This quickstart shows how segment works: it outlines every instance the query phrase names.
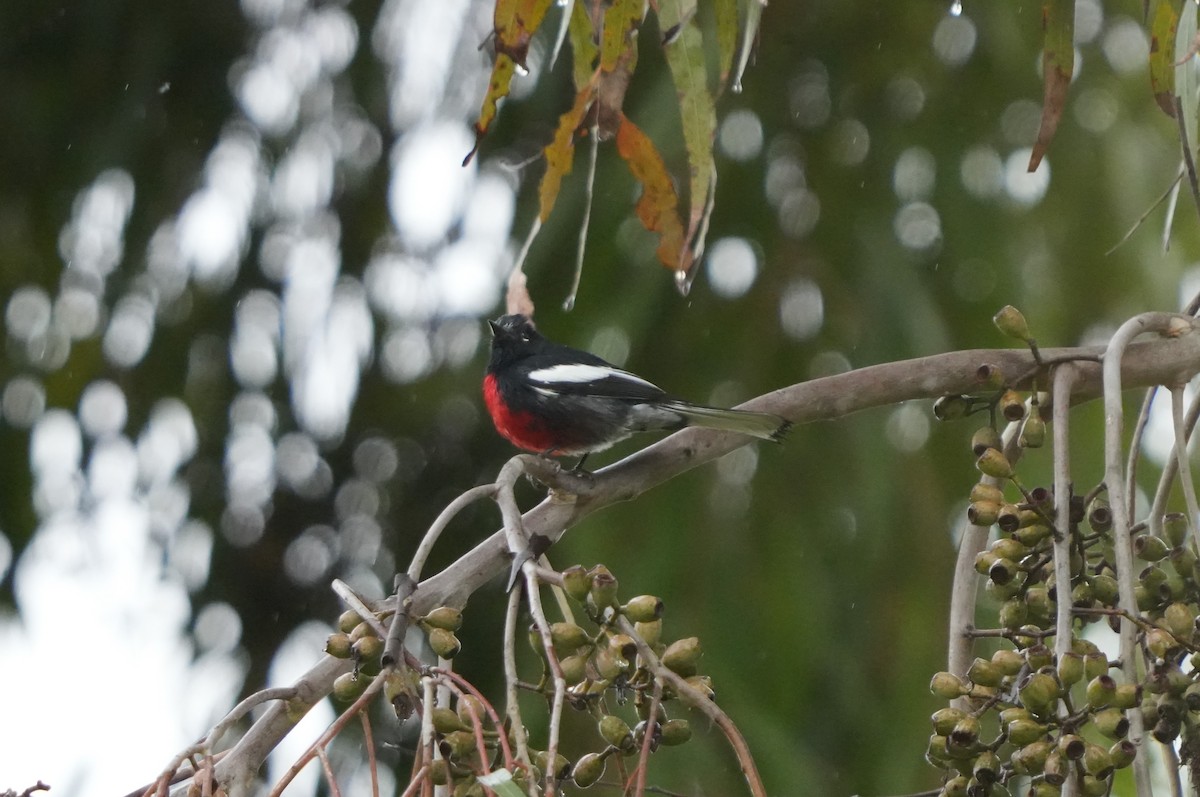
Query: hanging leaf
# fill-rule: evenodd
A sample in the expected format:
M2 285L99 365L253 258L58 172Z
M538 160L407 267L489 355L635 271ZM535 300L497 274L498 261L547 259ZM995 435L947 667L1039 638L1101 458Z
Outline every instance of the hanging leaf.
M592 4L583 0L577 0L573 5L568 30L572 50L574 86L577 92L590 82L597 68L599 49L596 43L595 26L588 9Z
M658 15L662 29L678 28L678 34L665 48L666 57L676 88L688 161L690 210L687 215L687 241L691 241L699 229L715 175L713 148L716 126L716 116L714 100L708 88L706 61L701 32L695 21L696 0L660 0Z
M1182 125L1186 130L1189 151L1195 153L1197 149L1198 104L1200 106L1200 88L1198 84L1195 65L1197 28L1197 5L1190 1L1183 4L1183 12L1179 19L1176 34L1174 52L1179 54L1175 69L1175 87L1182 110Z
M742 38L738 60L733 75L731 88L734 93L742 93L741 79L750 57L757 35L763 9L766 4L766 0L747 0L745 24L742 30Z
M1044 92L1042 116L1037 138L1031 155L1028 171L1035 171L1046 153L1055 134L1064 109L1067 94L1073 73L1074 59L1073 31L1074 25L1074 0L1044 0L1042 12L1044 36L1043 59Z
M636 53L636 41L635 30L642 17L643 5L642 0L617 0L605 11L600 52L600 66L603 71L611 72L615 69L625 53L631 49Z
M648 136L626 117L622 116L618 127L617 146L619 154L627 163L633 176L641 185L643 191L634 210L646 229L659 234L660 241L656 251L658 258L665 266L673 271L686 273L691 267L684 245L684 230L678 214L678 196L661 156Z
M1149 66L1151 84L1155 99L1161 109L1169 116L1175 117L1175 57L1176 35L1179 19L1174 7L1172 0L1158 0L1151 27Z
M728 82L737 45L738 23L737 0L715 0L716 31L718 55L718 94L723 91Z
M562 178L572 170L574 154L575 134L580 126L593 98L593 86L587 85L578 93L572 108L561 116L553 140L544 149L546 168L539 187L540 210L539 218L542 222L546 221L554 205L559 192Z
M496 57L479 118L475 123L476 139L475 145L464 160L464 165L469 162L477 150L481 139L485 136L497 114L499 101L508 94L513 76L518 66L524 68L530 41L543 19L552 0L497 0L494 13L494 37Z

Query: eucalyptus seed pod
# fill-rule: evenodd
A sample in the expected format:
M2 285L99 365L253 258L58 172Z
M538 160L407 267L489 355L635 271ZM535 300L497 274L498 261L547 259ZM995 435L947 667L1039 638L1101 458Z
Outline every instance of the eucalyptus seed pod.
M1012 722L1019 720L1033 720L1034 718L1031 712L1027 709L1021 706L1011 706L999 711L998 716L1001 725L1005 726Z
M1028 793L1028 797L1058 797L1061 793L1061 787L1050 783L1044 780L1031 783L1030 791Z
M1143 695L1143 687L1139 684L1119 684L1116 688L1113 697L1111 701L1111 705L1117 708L1125 709L1134 708L1140 705Z
M439 750L446 759L459 760L476 752L476 740L473 732L464 730L457 730L444 734L438 743Z
M363 618L354 609L349 609L341 613L338 619L337 624L338 629L343 633L348 634L352 632L359 624L363 622Z
M453 632L438 628L430 628L427 635L430 647L437 656L444 659L451 659L461 650L461 643Z
M653 649L661 642L662 628L662 620L658 619L650 622L636 622L634 626L636 634L648 645Z
M1105 673L1092 679L1087 685L1085 694L1088 705L1094 709L1102 708L1109 705L1114 704L1117 692L1117 682L1109 675Z
M1002 334L1028 343L1032 340L1027 322L1021 311L1011 305L1006 305L999 310L993 318L993 323Z
M1025 419L1017 443L1023 448L1039 448L1044 445L1046 436L1046 422L1042 417L1037 405L1032 405L1029 409L1029 413Z
M452 797L485 797L485 792L483 786L472 776L468 778L458 781L455 786L452 793Z
M1019 597L1015 597L1006 601L1001 605L999 613L999 622L1002 627L1015 630L1021 627L1029 616L1029 610L1027 604Z
M1189 711L1196 712L1200 712L1200 683L1194 681L1185 689L1182 697Z
M972 503L977 502L990 502L998 504L1005 504L1004 494L1002 489L992 484L984 482L977 482L972 486L967 500ZM977 454L983 453L981 449Z
M972 768L972 776L975 781L986 786L997 782L1002 772L1003 765L996 753L990 750L985 750L976 758Z
M1021 654L1014 650L1005 648L995 650L991 657L992 664L1000 671L1003 676L1016 676L1026 661Z
M932 678L930 684L930 690L934 695L947 700L954 699L967 694L969 690L958 676L948 672L937 672Z
M1092 720L1098 731L1105 736L1112 739L1122 739L1128 734L1130 723L1124 712L1115 708L1107 708L1096 712L1093 716Z
M1054 749L1046 758L1043 768L1043 776L1046 782L1055 786L1059 786L1065 782L1070 770L1070 762L1060 749Z
M574 565L562 571L563 587L568 596L580 604L584 603L591 589L592 583L592 578L588 571L580 565Z
M630 665L628 661L615 655L611 649L606 647L597 649L592 657L593 664L602 679L609 682L614 681L624 675L629 669Z
M463 617L461 610L457 608L448 606L441 606L436 608L423 618L424 623L432 627L454 632L461 628Z
M1001 531L1010 534L1021 527L1021 511L1015 504L1009 503L1001 504L997 514L996 523Z
M925 756L926 760L934 767L943 767L949 758L948 743L948 739L945 735L932 734L929 739Z
M1162 521L1164 535L1169 540L1171 545L1176 547L1182 546L1187 539L1190 531L1188 520L1186 514L1175 512L1164 515Z
M1039 642L1026 648L1025 653L1025 657L1030 669L1035 671L1053 664L1054 660L1052 651L1043 643Z
M690 724L687 720L678 718L665 721L659 724L661 736L661 744L668 746L675 746L680 745L690 740L692 733Z
M947 707L938 710L931 716L931 720L935 733L947 737L957 724L960 721L967 716L967 713L959 709L951 707Z
M979 739L979 735L981 731L981 724L978 718L967 714L959 720L948 736L951 749L955 747L964 748L972 748Z
M464 724L456 712L446 707L441 706L437 706L432 709L431 716L434 729L439 733L444 735L463 730L470 730L470 725Z
M332 692L335 699L344 702L350 702L358 698L366 689L370 682L370 678L362 677L356 672L348 672L340 675L333 681Z
M1017 719L1007 724L1006 729L1008 740L1013 744L1023 748L1038 742L1043 739L1048 731L1048 727L1032 719Z
M1162 621L1165 628L1178 640L1186 644L1191 642L1196 632L1196 615L1187 604L1178 601L1170 604L1164 609Z
M541 771L547 773L553 771L555 779L562 780L566 778L571 770L571 763L566 757L559 753L556 753L553 763L553 768L547 751L537 751L533 756L533 762Z
M971 441L971 448L976 457L980 457L988 450L1001 450L1003 445L1001 438L997 430L990 425L978 428L973 434Z
M588 788L597 782L603 775L605 768L605 760L602 755L592 752L581 756L576 762L571 771L571 778L578 788Z
M1084 774L1079 781L1079 791L1082 797L1105 797L1109 792L1110 784L1106 778L1099 778L1090 774Z
M587 663L590 657L589 652L584 652L561 658L559 661L565 683L569 686L573 686L582 682L585 678L587 674Z
M1085 669L1083 656L1073 651L1069 651L1061 656L1058 663L1057 670L1059 680L1066 689L1083 679Z
M370 669L374 665L379 665L385 642L377 637L371 636L357 640L352 646L352 655L359 664L360 668Z
M1001 503L990 501L976 501L969 504L967 510L967 518L970 523L976 526L985 527L989 527L997 522L999 512L1001 507Z
M1026 590L1025 599L1030 615L1040 621L1049 618L1055 612L1055 606L1049 595L1049 590L1044 586L1035 586Z
M1015 539L1006 537L1001 537L991 543L988 549L999 558L1010 560L1014 562L1019 562L1030 553L1030 549Z
M958 775L946 781L943 785L938 797L967 797L967 791L969 783L969 778L964 775Z
M686 678L696 673L698 661L702 653L699 639L695 637L688 637L676 641L667 647L661 658L662 663L670 670Z
M445 786L449 781L449 763L444 759L439 758L429 763L429 775L431 780L434 785Z
M1020 745L1020 749L1014 752L1011 761L1014 768L1020 774L1029 774L1034 775L1039 774L1043 771L1046 759L1054 749L1052 743L1047 740L1039 740L1028 744Z
M611 606L617 606L617 595L618 581L604 565L596 565L589 573L592 580L589 597L596 608L602 610Z
M1107 778L1112 772L1114 768L1112 758L1107 748L1091 743L1085 743L1085 750L1082 757L1083 768L1089 774L1101 779Z
M1158 537L1148 534L1141 534L1133 539L1133 551L1135 556L1146 562L1156 562L1166 557L1169 549L1165 541Z
M555 652L559 657L571 655L585 646L591 645L592 641L584 629L576 624L569 622L556 622L550 625L551 638Z
M1194 578L1195 567L1197 562L1197 555L1189 545L1182 545L1171 549L1168 555L1168 560L1177 574L1185 579Z
M1085 671L1084 677L1090 682L1099 677L1107 675L1109 667L1109 663L1106 654L1098 651L1086 653L1084 657ZM1114 691L1116 686L1116 682L1110 679L1112 688Z
M984 550L976 554L974 561L974 568L979 575L987 575L990 569L1001 558L990 550Z
M474 717L482 722L486 719L487 715L486 709L482 701L473 695L465 694L458 698L456 712L459 720L463 727L469 728L473 727L475 720L472 715L472 709L474 712Z
M1000 685L1003 678L1002 674L988 659L975 658L967 672L967 678L974 684L993 687Z
M1127 739L1116 742L1109 749L1109 753L1115 768L1119 769L1127 767L1132 763L1136 756L1137 750L1137 746Z
M1054 677L1043 672L1034 672L1026 676L1018 686L1018 690L1023 704L1036 714L1045 713L1058 698L1060 693L1059 685Z
M342 632L338 632L329 635L326 641L325 652L331 656L341 659L347 659L351 656L352 650L352 644L347 633Z
M1090 502L1087 512L1088 523L1094 533L1105 533L1111 530L1113 523L1113 515L1108 500L1102 497L1096 497Z
M1009 599L1017 596L1021 591L1024 581L1016 580L1011 581L1007 584L1001 585L989 579L984 582L984 591L986 596L994 602L1001 603Z
M660 598L650 595L640 595L627 602L621 609L622 613L631 621L635 623L642 622L651 622L661 618L663 610L663 603Z
M1001 395L998 405L1001 414L1007 421L1012 422L1018 421L1025 417L1026 411L1024 400L1018 392L1009 388Z
M1051 527L1044 523L1035 523L1022 527L1013 532L1013 538L1025 545L1032 548L1051 536L1052 532Z
M635 660L637 653L637 646L633 638L626 634L618 633L609 635L608 640L608 648L617 658L622 659L630 664Z
M1085 740L1081 737L1075 734L1062 734L1058 739L1056 743L1056 749L1064 755L1067 759L1072 761L1081 759L1085 753L1086 745Z
M1119 598L1119 586L1115 578L1106 574L1093 576L1090 580L1095 598L1102 604L1108 606L1114 606L1117 602Z
M1178 642L1171 633L1162 628L1153 628L1146 632L1145 639L1146 648L1154 658L1165 659L1179 647Z
M1019 571L1017 564L1011 560L999 558L992 565L988 571L988 578L999 585L1004 585L1013 580Z
M935 418L940 421L958 420L969 415L972 408L972 402L969 396L956 394L942 396L935 400L932 410Z
M598 731L601 737L609 744L624 752L632 752L636 747L631 729L625 721L619 717L609 714L604 714L598 722Z
M364 637L375 635L375 631L369 623L362 621L350 632L349 638L352 643Z

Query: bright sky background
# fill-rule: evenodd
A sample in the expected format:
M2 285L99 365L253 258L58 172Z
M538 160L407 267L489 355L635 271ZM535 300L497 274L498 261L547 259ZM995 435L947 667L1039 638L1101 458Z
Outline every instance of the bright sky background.
M497 310L511 259L516 179L491 163L461 166L487 73L476 49L489 31L491 10L480 0L386 0L374 29L363 32L339 6L295 0L241 0L259 34L230 71L241 113L224 127L189 198L158 227L145 253L124 250L125 227L137 204L137 188L127 172L109 169L81 188L60 233L62 288L53 296L32 285L6 299L7 335L48 373L66 364L74 341L100 335L104 355L116 369L137 366L154 342L156 317L175 311L188 283L227 291L241 268L259 269L275 286L239 296L228 351L192 347L190 368L199 375L228 361L241 392L233 405L224 465L229 505L218 529L192 518L182 471L196 451L197 435L190 409L179 399L163 398L140 429L129 426L125 396L114 382L98 379L75 407L50 407L36 375L9 380L0 399L4 423L31 430L30 458L39 526L14 575L20 616L0 617L0 678L6 722L0 723L0 786L20 790L42 779L63 795L113 797L142 785L232 706L246 670L238 614L227 604L207 604L194 619L190 595L207 581L210 553L218 537L245 547L263 533L263 506L278 487L321 495L333 482L318 443L342 438L364 367L374 354L386 378L400 385L473 359L482 341L479 318ZM385 591L371 569L381 545L370 507L403 456L381 437L358 443L353 491L337 528L315 527L298 536L280 563L297 583L327 582L336 558L358 563L347 579L370 597ZM767 150L759 117L744 107L725 114L717 138L723 158L766 161L765 200L787 235L802 239L820 223L821 205L797 154L783 145ZM383 162L391 175L387 197L395 237L379 243L359 280L341 262L339 219L328 210L340 175L372 169ZM937 245L942 225L931 195L937 166L929 152L915 146L898 156L893 171L896 239L914 250ZM1050 164L1027 176L1028 149L979 146L964 153L959 177L974 194L1032 206L1050 184ZM364 46L387 73L394 149L334 80ZM749 291L764 263L758 242L729 236L710 241L704 272L715 294L732 300ZM1077 36L1104 37L1103 52L1116 70L1142 68L1147 42L1137 22L1105 26L1098 2L1082 0ZM797 341L816 336L825 320L821 286L796 278L778 297L781 329ZM830 122L829 78L815 61L794 79L788 101L800 128L818 128ZM301 627L276 656L271 681L285 684L318 659L327 629L316 623ZM972 58L977 36L969 15L948 13L929 44L950 68ZM920 448L928 434L928 413L904 405L888 424L889 441L900 450ZM862 123L838 121L836 156L849 165L867 158L871 137ZM288 764L333 715L322 703L276 759ZM298 428L281 435L279 418L263 390L286 379ZM1094 130L1113 122L1115 99L1095 95L1072 106ZM145 262L145 270L105 313L101 298L110 275ZM1023 100L1004 113L1010 140L1022 140L1038 110ZM920 83L906 77L894 89L895 101L916 116L926 100ZM599 330L591 347L619 361L630 346L622 331ZM719 464L729 481L744 482L756 467L752 448ZM1170 426L1156 413L1146 450L1162 458ZM516 96L532 88L544 52L534 48L534 75L518 79ZM279 159L270 158L263 142L276 137L290 142ZM289 794L312 793L317 773L312 767ZM0 532L0 575L12 566L11 546ZM264 231L260 249L248 251L254 226ZM102 741L121 740L118 754ZM450 318L431 331L428 320Z

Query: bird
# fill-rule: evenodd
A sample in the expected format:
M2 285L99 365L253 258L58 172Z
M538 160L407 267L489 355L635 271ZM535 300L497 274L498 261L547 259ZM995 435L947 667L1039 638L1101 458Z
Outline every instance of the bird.
M548 456L582 457L573 470L580 472L588 455L608 448L638 432L679 429L692 426L722 430L779 442L793 424L788 419L769 413L720 408L691 403L669 394L648 380L621 369L591 353L550 341L539 333L526 315L510 314L489 322L492 334L491 349L482 387L485 404L498 433L520 449Z

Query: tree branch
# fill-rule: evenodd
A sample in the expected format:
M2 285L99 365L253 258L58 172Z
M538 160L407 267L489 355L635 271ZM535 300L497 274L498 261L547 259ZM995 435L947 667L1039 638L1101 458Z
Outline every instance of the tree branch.
M985 391L976 374L982 364L1018 380L1010 387L1027 388L1034 376L1048 382L1028 349L989 349L960 351L863 368L786 387L747 402L743 408L778 413L798 424L840 418L860 411L915 399L932 399L942 395ZM556 490L521 518L525 531L555 541L589 514L614 503L631 500L662 483L751 442L742 435L694 428L681 431L595 473L583 496ZM234 797L251 792L256 774L269 753L306 711L330 690L333 679L351 666L349 661L325 657L296 682L297 696L288 706L272 705L217 767L217 776ZM412 596L412 611L419 615L441 605L463 606L476 590L508 569L510 558L503 530L497 531L439 573L423 581ZM1182 384L1200 371L1200 335L1190 320L1185 328L1177 324L1172 337L1129 345L1120 364L1120 382L1125 389L1160 384ZM1103 390L1100 358L1105 347L1043 349L1043 361L1091 360L1076 363L1078 378L1072 394L1073 404L1098 398ZM391 607L386 600L375 608Z

